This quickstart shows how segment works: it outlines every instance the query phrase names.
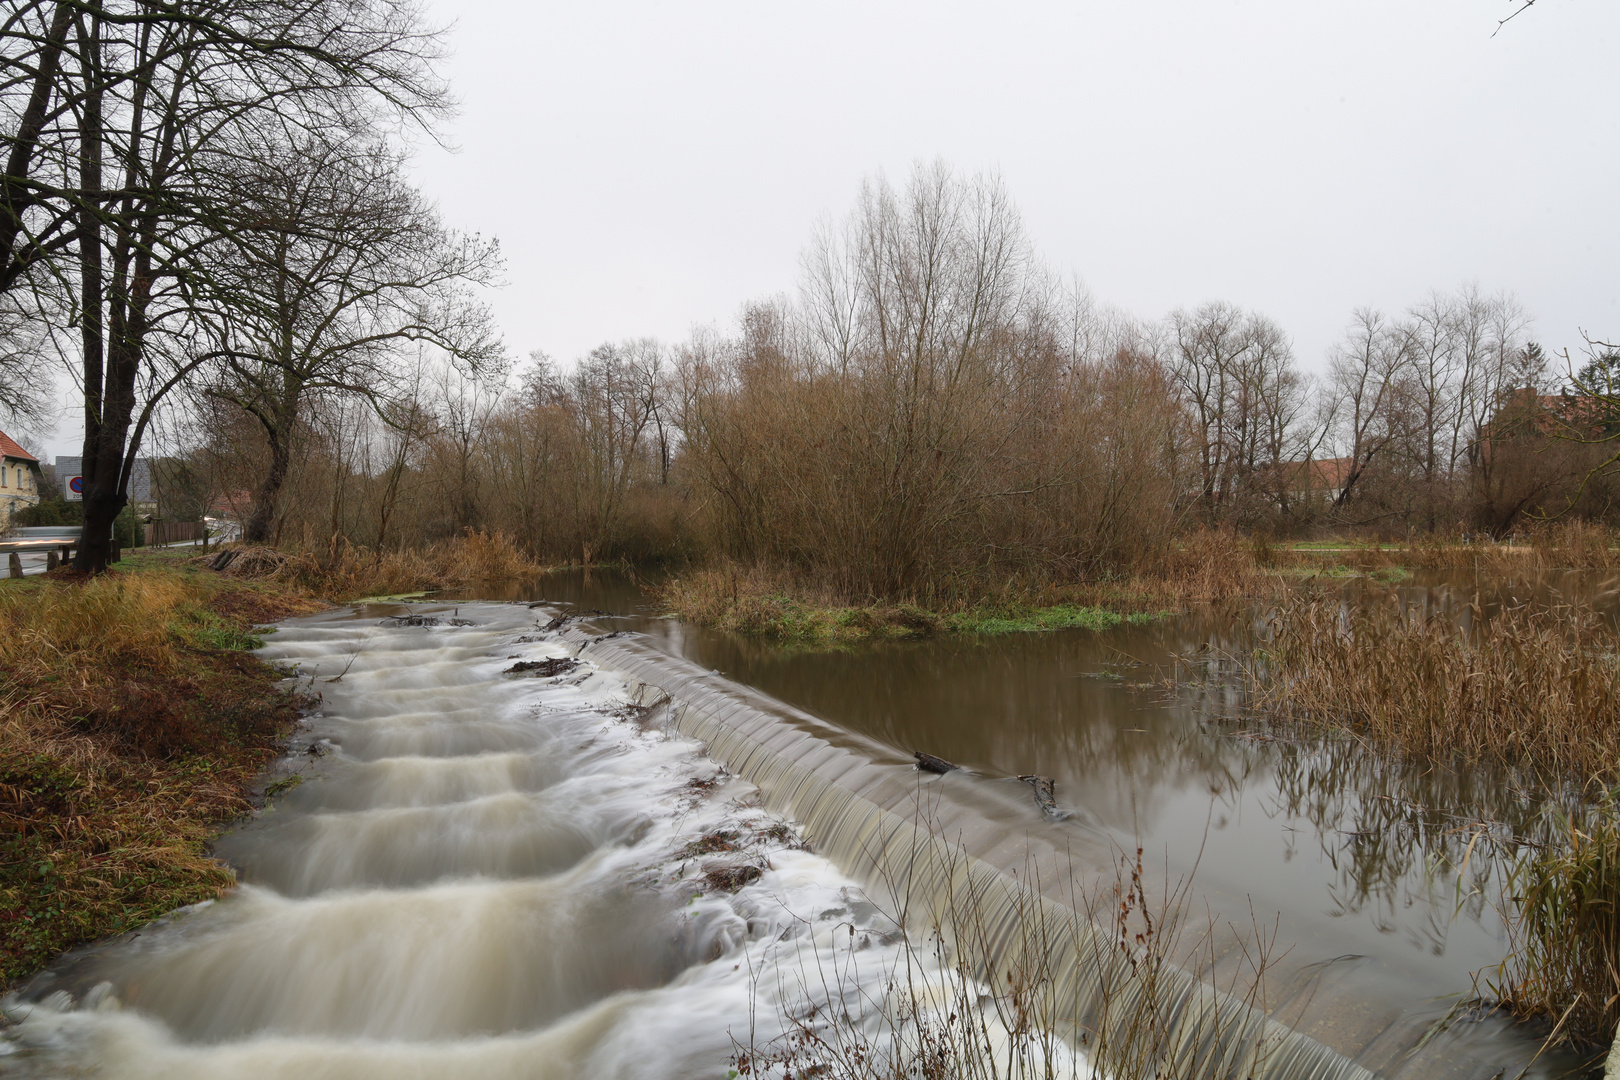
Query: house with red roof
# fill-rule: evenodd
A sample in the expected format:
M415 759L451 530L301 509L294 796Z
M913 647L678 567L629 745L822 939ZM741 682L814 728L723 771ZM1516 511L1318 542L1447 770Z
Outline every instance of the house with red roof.
M0 431L0 531L10 528L15 514L25 507L39 502L39 461L7 435Z
M1314 498L1335 501L1341 497L1352 476L1354 460L1348 457L1282 462L1279 466L1282 480L1279 493L1292 502L1308 501Z

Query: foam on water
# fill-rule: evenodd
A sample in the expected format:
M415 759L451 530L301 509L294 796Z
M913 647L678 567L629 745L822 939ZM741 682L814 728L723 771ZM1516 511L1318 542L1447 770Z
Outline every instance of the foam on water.
M902 936L831 863L803 849L789 824L759 808L754 788L724 774L693 740L643 727L620 679L587 663L549 680L501 674L513 662L571 655L523 606L479 605L455 613L472 625L396 626L370 618L329 615L296 622L270 638L264 658L293 664L322 705L298 736L291 766L307 775L287 797L221 842L220 851L241 869L244 884L223 900L177 913L135 936L67 958L3 1004L10 1025L0 1042L0 1073L17 1076L377 1078L722 1077L738 1047L766 1045L783 1034L784 1017L836 1006L876 1032L893 970L909 962L914 986L942 985L946 975L924 954L906 952ZM732 893L712 870L752 866L762 873Z

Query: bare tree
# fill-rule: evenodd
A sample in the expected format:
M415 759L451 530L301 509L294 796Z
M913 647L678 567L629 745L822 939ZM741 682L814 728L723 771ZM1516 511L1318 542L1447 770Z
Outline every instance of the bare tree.
M445 94L430 70L438 48L412 5L373 0L128 0L45 5L18 0L0 23L0 54L7 58L5 92L13 117L5 154L22 167L7 174L7 271L47 289L81 329L80 387L85 401L85 535L77 561L81 569L100 570L110 555L111 522L127 501L128 480L142 437L167 394L221 354L216 316L223 305L207 273L213 245L231 226L230 208L207 183L219 157L251 142L251 132L271 122L315 132L348 128L359 118L425 116L443 104Z
M487 311L468 290L493 281L500 264L495 245L445 230L431 206L403 178L399 155L363 139L330 140L300 137L271 153L256 153L219 179L237 192L233 215L242 224L229 230L208 266L214 296L222 301L221 373L207 384L206 392L234 403L258 420L268 442L269 460L244 529L245 540L263 543L269 536L303 411L310 396L347 392L373 402L381 415L401 376L398 349L411 343L431 345L479 377L499 376L503 353Z
M1170 365L1192 424L1200 478L1198 504L1207 522L1250 519L1285 508L1293 483L1286 465L1318 442L1319 429L1306 424L1309 386L1295 366L1291 345L1281 328L1259 313L1247 313L1230 304L1215 301L1192 311L1178 310L1169 317L1174 359Z
M1357 308L1343 340L1330 349L1328 391L1331 420L1349 463L1339 482L1333 502L1342 509L1351 503L1375 461L1385 453L1395 435L1391 414L1391 405L1406 357L1409 336L1406 328L1391 322L1385 315L1371 308Z

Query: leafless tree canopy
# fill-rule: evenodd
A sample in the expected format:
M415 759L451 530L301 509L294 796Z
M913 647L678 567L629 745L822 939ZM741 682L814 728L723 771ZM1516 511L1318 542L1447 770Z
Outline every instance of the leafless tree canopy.
M110 3L13 1L0 17L0 113L5 119L7 170L0 196L0 294L25 289L81 331L77 373L85 402L85 569L104 567L111 521L125 504L129 471L156 404L226 348L224 321L235 302L212 271L222 243L242 225L236 187L220 179L242 173L260 147L282 145L298 133L321 139L333 131L378 133L429 118L445 104L444 89L432 72L438 45L412 5L368 0L130 0Z

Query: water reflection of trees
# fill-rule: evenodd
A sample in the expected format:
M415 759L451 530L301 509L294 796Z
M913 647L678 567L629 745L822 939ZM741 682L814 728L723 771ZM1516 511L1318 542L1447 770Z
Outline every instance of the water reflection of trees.
M1525 845L1550 841L1560 816L1581 804L1579 791L1549 789L1532 778L1497 769L1441 767L1377 751L1354 739L1295 739L1275 743L1272 810L1275 815L1305 822L1314 830L1321 853L1337 874L1329 890L1339 914L1371 913L1382 928L1394 928L1398 911L1421 905L1427 909L1426 944L1437 951L1443 946L1446 924L1454 911L1480 921L1499 898L1502 869Z

